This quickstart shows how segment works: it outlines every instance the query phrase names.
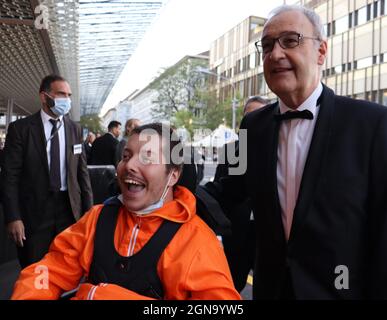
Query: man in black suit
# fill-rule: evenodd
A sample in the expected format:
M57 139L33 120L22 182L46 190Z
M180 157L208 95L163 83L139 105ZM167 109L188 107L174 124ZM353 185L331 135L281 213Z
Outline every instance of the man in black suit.
M383 106L372 103L339 96L321 83L321 71L327 52L327 42L324 38L320 18L313 11L297 6L282 6L273 11L263 29L262 39L256 44L263 57L265 79L271 90L278 95L279 101L247 115L242 121L241 130L247 129L247 171L242 175L230 175L219 184L208 185L207 189L218 196L219 200L233 197L235 201L241 201L247 197L251 198L256 226L256 259L254 277L254 299L348 299L387 298L387 109Z
M9 234L18 246L18 256L22 268L41 259L48 250L50 243L55 236L74 222L86 211L92 206L92 193L86 163L85 155L82 149L82 135L80 126L69 119L66 115L71 107L71 90L67 81L62 77L55 75L49 75L42 80L39 93L43 109L33 115L16 121L9 125L4 152L4 159L2 171L3 197L4 212Z
M224 213L231 222L231 235L222 235L222 241L233 279L234 284L236 289L240 292L245 288L247 280L250 270L254 270L255 252L255 227L250 200L246 199L243 203L238 203L236 206L231 203L223 206ZM238 152L238 140L225 145L220 151L219 159L223 159L217 166L215 174L214 181L219 182L221 178L228 176L228 168L230 165L227 158L228 149L232 148L232 151ZM243 111L244 116L253 111L261 108L270 101L260 96L252 96L246 100Z
M108 132L102 136L96 139L93 144L91 150L90 165L111 165L116 166L117 162L116 155L116 151L119 141L117 140L120 134L121 127L121 123L117 121L111 121L108 126Z

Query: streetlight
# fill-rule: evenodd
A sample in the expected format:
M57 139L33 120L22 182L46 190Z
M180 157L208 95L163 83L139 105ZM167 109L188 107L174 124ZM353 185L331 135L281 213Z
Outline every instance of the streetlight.
M235 85L231 80L231 78L221 75L220 75L205 68L198 66L196 69L197 72L209 75L217 76L218 77L225 80L230 81L230 83L233 89L232 109L232 128L234 131L235 133L236 119L236 105L237 101L236 96L236 90Z

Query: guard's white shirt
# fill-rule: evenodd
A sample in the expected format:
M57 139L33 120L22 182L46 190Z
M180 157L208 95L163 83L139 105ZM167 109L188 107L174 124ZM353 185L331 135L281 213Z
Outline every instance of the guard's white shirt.
M58 133L59 138L60 150L60 168L61 182L61 186L60 190L63 191L67 190L67 183L66 160L66 147L65 130L64 126L63 115L58 118L61 122L57 124L58 128L60 124L60 127ZM58 120L53 118L46 113L41 108L41 117L43 124L45 134L45 138L47 143L46 148L48 163L48 167L50 170L50 162L51 158L50 154L51 146L51 138L50 140L51 135L52 125L50 119Z
M298 196L299 190L304 168L318 115L320 106L316 106L317 101L320 96L323 89L322 84L320 83L313 92L297 109L297 111L310 110L313 114L313 120L303 119L294 119L281 121L279 131L277 171L277 184L283 225L287 241L288 240L293 219L293 215ZM280 114L290 111L295 111L288 107L279 99Z

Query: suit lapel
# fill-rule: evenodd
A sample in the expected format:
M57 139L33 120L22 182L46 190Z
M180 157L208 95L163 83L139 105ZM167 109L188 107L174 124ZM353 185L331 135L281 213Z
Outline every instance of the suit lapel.
M273 109L273 112L270 118L270 125L267 137L270 137L272 139L268 139L268 155L271 155L267 159L267 171L266 169L267 178L264 180L267 181L269 185L270 195L272 195L271 206L274 210L274 215L273 217L276 221L274 225L278 225L280 228L278 231L278 240L281 242L285 242L285 237L284 230L282 222L281 210L278 192L277 177L278 146L279 132L280 123L276 121L274 115L279 113L279 106L277 102Z
M31 133L33 141L34 141L37 152L40 156L44 169L45 168L47 175L49 172L47 154L46 146L46 142L43 125L40 113L40 111L33 115L31 123L32 124Z
M289 242L295 237L297 232L300 228L307 215L309 207L313 201L316 190L322 175L328 147L332 122L332 116L334 108L334 92L325 86L323 88L320 108L310 147L304 169L300 187L299 193L294 212L292 226L289 239Z

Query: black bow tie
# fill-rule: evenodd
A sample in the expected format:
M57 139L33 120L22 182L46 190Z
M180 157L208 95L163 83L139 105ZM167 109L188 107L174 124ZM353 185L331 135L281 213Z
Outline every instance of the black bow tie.
M276 114L275 117L276 120L279 121L294 119L305 119L312 120L313 118L313 114L311 111L307 110L302 110L304 111L288 111L284 113L280 114Z

